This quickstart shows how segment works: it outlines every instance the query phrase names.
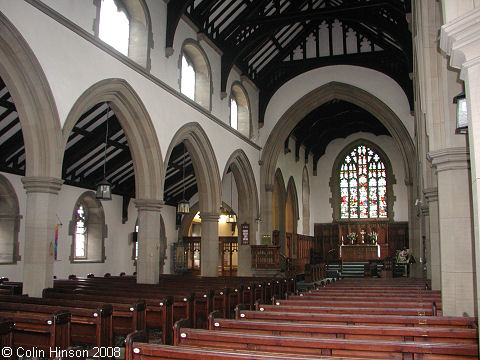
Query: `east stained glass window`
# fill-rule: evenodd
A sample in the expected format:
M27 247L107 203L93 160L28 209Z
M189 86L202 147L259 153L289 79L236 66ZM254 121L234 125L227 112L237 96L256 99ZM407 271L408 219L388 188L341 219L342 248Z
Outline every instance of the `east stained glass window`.
M355 219L384 218L388 218L387 205L387 182L385 166L379 155L365 145L359 145L352 150L345 158L340 169L340 215L342 219Z

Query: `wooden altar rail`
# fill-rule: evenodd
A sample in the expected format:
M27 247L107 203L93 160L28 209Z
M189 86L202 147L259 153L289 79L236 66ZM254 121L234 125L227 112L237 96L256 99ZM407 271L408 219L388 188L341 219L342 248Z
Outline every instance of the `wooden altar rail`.
M252 268L259 269L276 269L280 268L280 246L268 245L251 245L252 263Z

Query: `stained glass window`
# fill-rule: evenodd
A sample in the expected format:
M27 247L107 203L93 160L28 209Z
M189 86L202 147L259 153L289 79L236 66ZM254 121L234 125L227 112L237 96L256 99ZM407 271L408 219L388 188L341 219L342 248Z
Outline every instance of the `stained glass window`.
M340 215L342 219L355 219L384 218L388 218L387 203L387 182L385 166L379 155L365 145L359 145L352 150L345 158L340 168L339 181L340 179Z

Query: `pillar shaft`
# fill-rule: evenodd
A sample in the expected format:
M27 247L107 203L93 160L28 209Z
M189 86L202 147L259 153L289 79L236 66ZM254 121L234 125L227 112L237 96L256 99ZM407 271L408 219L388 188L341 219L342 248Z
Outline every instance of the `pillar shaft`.
M42 289L53 286L53 278L54 246L57 200L58 196L63 180L49 177L23 177L22 181L27 194L25 226L24 266L23 275L23 293L31 296L42 297Z
M202 226L201 247L201 276L218 277L219 255L218 221L219 215L217 214L207 214L201 213Z
M440 258L441 260L440 251L440 232L438 200L438 193L437 188L429 188L424 190L425 198L427 199L429 208L427 221L428 231L428 239L430 244L429 249L429 256L427 255L427 272L428 276L431 280L432 290L441 290L441 275Z
M160 264L160 225L161 227L160 212L162 202L157 200L148 200L140 199L135 201L138 213L138 224L139 228L137 237L138 241L137 277L137 283L144 283L155 284L159 282Z
M471 215L469 157L465 148L449 148L429 153L436 170L438 182L438 196L439 216L442 301L444 315L460 316L466 313L473 317L474 311L474 279L475 275L473 265L472 220Z

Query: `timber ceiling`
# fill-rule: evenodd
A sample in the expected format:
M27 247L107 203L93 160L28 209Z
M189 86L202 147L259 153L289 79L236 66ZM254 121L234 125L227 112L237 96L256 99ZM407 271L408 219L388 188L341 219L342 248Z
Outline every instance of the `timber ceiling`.
M284 83L300 74L313 69L330 65L356 65L380 71L393 79L402 87L413 109L413 87L409 75L412 71L412 37L407 21L407 14L411 12L409 0L170 0L168 4L166 46L172 47L176 29L180 18L184 15L198 28L198 32L208 37L221 51L221 91L226 93L227 79L234 65L258 87L260 95L259 123L263 123L265 110L271 97Z
M413 106L413 88L409 75L412 71L412 39L406 18L411 8L408 0L174 0L169 0L167 7L166 45L171 48L180 17L185 17L221 51L221 91L226 92L227 79L234 65L259 88L259 121L261 126L266 107L273 94L285 83L297 75L316 68L331 65L355 65L377 70L389 76L399 84ZM135 197L135 182L132 158L126 137L113 111L106 102L101 102L91 108L80 117L68 140L63 164L62 177L66 184L91 189L104 177L104 159L106 146L105 176L113 185L113 193L124 197L124 212L129 199ZM313 111L302 120L289 136L295 139L295 152L298 160L300 146L304 146L307 154L313 155L315 167L329 142L338 137L345 137L356 131L365 131L380 135L389 133L378 120L365 111L349 103L334 100ZM21 175L25 175L25 152L21 128L15 105L7 88L0 78L0 171ZM181 142L173 149L166 171L164 199L167 204L175 205L183 196L188 200L198 192L191 158ZM105 137L108 120L108 135Z

